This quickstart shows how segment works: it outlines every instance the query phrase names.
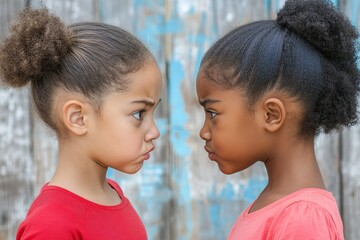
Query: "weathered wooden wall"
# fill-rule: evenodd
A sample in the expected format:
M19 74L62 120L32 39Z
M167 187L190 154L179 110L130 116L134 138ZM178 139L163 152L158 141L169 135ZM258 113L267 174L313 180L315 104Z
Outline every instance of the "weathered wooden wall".
M195 89L195 77L203 54L214 41L237 25L256 20L276 17L276 12L283 4L285 0L197 0L32 0L26 2L35 8L45 5L59 16L67 23L82 21L101 21L122 27L135 34L151 49L162 71L165 83L161 105L157 113L157 122L162 136L157 142L157 151L138 174L128 176L110 169L108 176L118 181L140 214L146 226L149 238L162 240L175 239L225 239L233 223L240 212L255 199L267 182L264 168L259 164L241 173L228 176L221 174L214 163L209 162L202 146L198 133L204 118L202 109L198 106ZM57 143L53 133L38 120L31 107L28 88L20 90L13 90L0 86L0 240L14 239L17 226L26 213L28 207L43 184L51 178L56 163ZM317 154L327 186L337 199L342 212L347 240L360 240L360 162L358 158L360 151L360 127L355 127L339 133L318 136L316 147ZM8 33L7 26L14 17L25 5L25 0L0 0L0 40L5 38ZM360 24L360 0L332 0L340 10L345 12L356 26Z
M341 135L341 143L339 151L341 157L340 166L341 182L342 190L341 188L342 203L341 207L344 224L346 239L360 239L360 163L359 159L360 153L360 127L358 126L350 129L346 129ZM358 26L360 30L360 1L356 0L348 0L340 6L349 17L354 25Z

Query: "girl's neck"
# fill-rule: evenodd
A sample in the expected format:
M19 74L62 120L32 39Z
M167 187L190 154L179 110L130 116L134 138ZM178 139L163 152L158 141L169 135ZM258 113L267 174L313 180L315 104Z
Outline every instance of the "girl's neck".
M280 144L274 156L265 161L265 165L269 179L268 185L265 190L274 193L281 195L285 195L304 188L318 188L325 189L325 187L318 164L316 158L314 148L314 139L303 141L294 140L290 141L288 139L285 144Z
M295 141L286 141L278 145L282 147L276 149L276 154L264 162L269 178L268 184L252 206L250 212L258 210L292 193L305 188L315 188L326 189L316 159L314 149L314 141L305 141L301 142Z
M55 185L66 189L90 201L104 205L117 205L121 200L117 193L108 185L106 177L107 167L102 166L86 156L84 149L80 147L73 147L78 146L76 143L69 141L59 141L59 145L58 164L54 175L52 179L49 183L49 185Z

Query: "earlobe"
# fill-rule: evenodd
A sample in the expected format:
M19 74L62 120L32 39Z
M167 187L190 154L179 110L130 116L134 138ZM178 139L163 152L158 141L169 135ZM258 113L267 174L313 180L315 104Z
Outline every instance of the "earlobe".
M283 124L286 117L286 111L285 107L283 103L280 99L276 98L269 98L264 101L263 109L264 111L265 117L264 115L265 121L265 126L266 130L270 132L274 132L281 128Z
M75 100L71 100L69 101L68 101L63 105L62 118L65 125L68 129L69 130L76 135L83 135L87 133L87 117L85 109L85 104L79 101Z

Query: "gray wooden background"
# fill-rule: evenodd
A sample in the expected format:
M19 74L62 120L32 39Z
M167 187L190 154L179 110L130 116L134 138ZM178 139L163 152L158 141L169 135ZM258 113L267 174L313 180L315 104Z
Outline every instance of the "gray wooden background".
M135 34L150 48L157 60L162 71L165 84L161 105L157 111L156 120L162 136L157 142L156 152L139 173L132 175L125 175L110 169L108 176L119 183L138 211L145 224L150 239L168 240L177 239L225 239L239 213L255 199L267 182L265 172L262 166L258 164L243 172L229 176L221 174L216 165L208 161L198 134L204 118L202 109L198 106L195 89L195 78L202 55L215 40L236 26L254 20L274 18L278 9L284 4L283 0L113 0L0 0L0 41L8 35L8 26L16 14L27 5L38 8L44 5L59 16L67 23L82 21L101 21L122 27ZM41 123L34 113L29 95L29 87L18 90L10 89L0 85L0 240L15 239L15 234L18 224L24 217L28 208L43 184L50 180L56 164L57 144L54 134ZM327 186L337 199L344 223L346 239L353 240L360 240L360 162L358 158L360 151L360 127L355 127L330 135L320 135L316 142L316 151ZM360 0L332 0L339 10L347 14L353 23L359 27L360 21Z

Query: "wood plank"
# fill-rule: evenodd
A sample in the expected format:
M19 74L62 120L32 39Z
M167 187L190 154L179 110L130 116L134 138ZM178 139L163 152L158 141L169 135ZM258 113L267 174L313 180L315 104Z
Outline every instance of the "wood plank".
M343 181L343 187L342 191L343 203L342 210L343 208L343 218L345 233L345 238L349 240L355 240L360 239L360 231L359 227L360 219L360 164L359 160L360 150L360 127L358 126L344 131L342 137L342 161L341 168Z
M0 239L15 239L15 234L18 224L26 213L27 209L23 207L29 204L32 200L33 174L31 151L32 147L30 122L29 103L29 92L27 87L19 90L5 87L0 84L0 179ZM0 8L0 40L4 40L8 33L8 26L13 19L24 6L23 1L18 0L14 1L0 1Z
M202 147L204 142L197 135L204 119L203 111L197 103L195 88L195 79L202 55L213 42L236 26L252 21L276 16L275 12L282 6L285 0L245 0L240 2L235 0L215 1L206 0L196 1L185 0L177 1L92 0L90 4L88 0L56 0L50 1L32 0L32 7L40 7L43 3L68 23L83 21L102 21L119 26L137 35L150 48L158 62L164 77L163 100L157 111L156 119L162 135L156 142L157 150L139 173L129 176L110 169L108 176L119 182L144 221L150 239L225 239L238 214L259 194L267 181L266 174L262 165L258 164L243 172L229 176L222 175L216 165L209 162ZM56 163L57 143L55 136L36 117L30 107L28 88L18 91L0 87L0 120L0 239L13 239L18 223L25 215L29 205L43 184L51 178ZM316 153L327 187L334 195L343 211L346 238L351 240L360 239L360 229L356 226L360 221L360 164L357 158L360 140L360 127L355 127L341 134L321 135L316 139ZM24 6L23 1L0 1L0 21L8 24L16 12ZM360 3L355 0L333 1L350 16L354 24L359 24ZM0 29L0 40L7 34L7 24L1 24Z
M243 172L229 176L221 174L217 166L209 161L203 147L204 143L199 137L198 133L202 125L204 118L203 109L199 106L195 89L196 76L202 56L212 43L235 26L244 23L262 18L267 10L262 6L263 1L196 1L185 0L180 2L170 2L170 19L177 27L171 36L171 53L168 58L169 68L170 136L172 147L171 155L174 166L171 174L173 178L173 188L176 200L175 211L175 231L178 239L225 239L238 215L257 195L267 183L262 165L257 165Z
M360 153L360 125L345 130L341 136L342 142L341 147L342 153L341 158L342 188L342 195L343 203L342 207L343 213L343 218L345 233L345 238L348 240L356 240L360 239L360 230L359 226L360 220L360 163L359 159ZM346 14L354 25L360 30L360 2L356 0L347 0L342 2L342 9Z
M31 0L31 8L37 8L46 7L53 13L60 17L62 21L68 24L83 21L95 21L99 20L99 8L97 0L53 0L49 1L37 0Z
M340 211L342 202L340 191L341 186L340 185L340 151L339 153L340 147L340 138L339 133L335 133L329 134L321 134L316 138L315 145L315 149L316 155L323 178L325 182L326 187L334 196L337 201Z

